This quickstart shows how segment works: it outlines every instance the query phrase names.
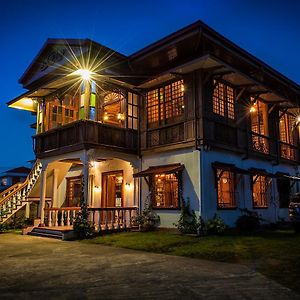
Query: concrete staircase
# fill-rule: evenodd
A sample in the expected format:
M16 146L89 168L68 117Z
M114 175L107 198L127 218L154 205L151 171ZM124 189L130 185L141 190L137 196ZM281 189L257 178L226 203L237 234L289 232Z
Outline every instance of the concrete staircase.
M40 237L48 238L61 239L62 241L63 237L63 233L61 230L57 230L45 228L34 227L31 232L28 232L28 235Z
M4 223L23 207L28 203L28 196L32 190L36 183L40 175L42 166L40 162L37 160L34 166L26 179L23 183L18 183L2 192L0 195L0 224Z

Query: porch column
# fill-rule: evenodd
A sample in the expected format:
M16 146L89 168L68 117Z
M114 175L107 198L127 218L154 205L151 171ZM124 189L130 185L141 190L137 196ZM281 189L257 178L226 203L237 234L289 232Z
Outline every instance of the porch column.
M91 204L89 202L89 162L87 157L84 162L83 177L84 177L83 180L84 187L83 188L84 200L87 205Z
M58 207L57 198L57 187L58 175L58 171L59 170L55 169L53 171L53 177L52 194L52 207Z
M39 210L40 226L44 226L44 217L45 219L44 210L45 206L46 192L46 170L42 169L41 173L40 194L40 201Z
M30 202L27 202L25 208L25 218L27 218L27 220L30 216Z

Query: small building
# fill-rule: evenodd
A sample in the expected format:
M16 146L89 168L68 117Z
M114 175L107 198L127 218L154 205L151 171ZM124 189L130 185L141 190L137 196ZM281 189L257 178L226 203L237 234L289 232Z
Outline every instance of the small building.
M30 169L26 167L23 166L11 169L10 169L1 173L0 174L0 192L1 192L10 187L18 183L23 183L26 179L31 170L32 169Z
M298 190L299 172L299 126L300 86L263 62L199 21L172 34L130 55L126 56L89 39L48 39L19 81L27 92L8 102L8 106L36 113L36 134L34 138L34 149L37 161L28 178L27 184L17 194L22 204L29 198L38 198L40 204L39 213L40 223L51 226L70 225L79 207L81 191L92 214L92 220L99 227L127 226L136 210L142 210L148 202L160 217L161 227L171 227L178 221L183 198L189 200L191 208L206 221L217 214L230 226L234 226L236 220L241 214L241 208L258 212L266 222L275 222L288 216L289 197ZM4 211L13 200L13 195L0 202L0 208ZM2 222L15 212L11 210Z

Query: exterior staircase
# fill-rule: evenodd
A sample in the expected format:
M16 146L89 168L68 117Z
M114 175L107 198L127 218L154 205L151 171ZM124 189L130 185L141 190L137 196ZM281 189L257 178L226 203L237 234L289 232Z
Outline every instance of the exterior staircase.
M42 167L41 163L37 160L36 162L26 179L23 183L18 183L12 186L4 191L0 194L0 224L4 223L18 211L26 205L28 201L28 197L30 193L37 181L40 175Z

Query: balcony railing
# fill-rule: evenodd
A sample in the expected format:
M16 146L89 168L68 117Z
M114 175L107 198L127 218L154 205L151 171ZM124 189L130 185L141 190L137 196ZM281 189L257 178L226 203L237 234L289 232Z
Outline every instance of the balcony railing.
M39 157L47 156L48 153L69 151L71 147L79 150L84 148L88 148L100 146L111 148L132 153L137 153L138 149L138 134L137 130L115 127L100 123L87 120L80 120L48 131L34 136L34 150L38 158Z
M138 207L132 206L134 207L118 207L96 208L88 208L90 215L90 221L97 231L118 230L123 230L130 229L134 226L133 222L134 218L137 214ZM45 208L45 222L47 226L52 227L56 227L73 226L76 216L81 209L80 207L64 207L60 208Z
M280 143L280 154L281 158L287 159L289 160L298 161L299 156L298 153L298 147L287 143L281 142Z

